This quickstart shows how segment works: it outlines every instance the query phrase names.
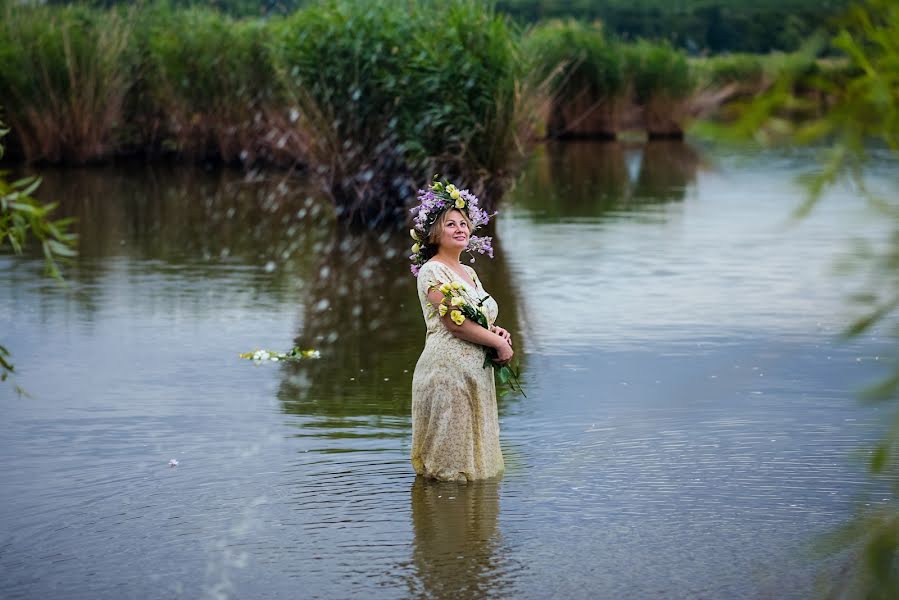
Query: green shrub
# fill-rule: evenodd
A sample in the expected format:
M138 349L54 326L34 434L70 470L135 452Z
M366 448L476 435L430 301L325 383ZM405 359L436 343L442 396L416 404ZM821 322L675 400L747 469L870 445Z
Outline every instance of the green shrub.
M261 111L272 104L274 96L274 68L266 48L267 24L261 20L235 20L215 11L199 8L174 11L164 5L156 5L144 13L137 26L137 36L144 62L144 74L135 111L141 124L141 137L152 145L162 143L165 149L196 158L219 157L226 161L252 160L258 150L258 139L263 137ZM161 123L161 132L155 127Z
M726 54L717 56L695 60L690 63L697 83L701 87L720 87L731 84L737 84L741 86L757 86L765 79L766 67L763 56L748 54Z
M522 151L517 124L527 120L516 37L506 22L479 3L466 0L437 3L415 0L400 6L390 1L335 0L300 11L273 26L273 45L283 87L298 116L295 129L313 171L323 175L340 208L367 220L367 215L402 210L403 202L436 170L457 177L476 190L489 178L501 174Z
M587 136L594 135L613 136L620 126L619 110L627 88L622 54L620 48L604 39L601 29L574 21L552 21L532 29L525 38L524 44L528 65L538 76L546 79L553 96L553 104L548 125L550 135L568 135Z
M680 100L686 98L693 90L693 79L685 53L674 48L669 43L653 43L645 41L641 41L626 47L627 71L632 81L637 103L645 104L657 98Z
M115 153L118 142L115 135L122 124L125 98L133 82L134 53L131 48L132 14L127 12L105 12L77 6L50 8L4 4L0 31L0 88L8 113L8 120L27 160L84 162L103 158Z
M550 78L552 92L561 96L571 96L585 90L594 98L609 98L621 95L625 91L626 84L622 54L619 48L606 40L599 28L576 21L551 21L533 28L527 35L524 43L525 51L531 65L540 75Z
M644 126L650 138L661 137L682 137L689 110L687 99L694 90L694 80L685 54L666 43L653 43L642 41L626 47L627 68L632 81L634 100L643 108Z

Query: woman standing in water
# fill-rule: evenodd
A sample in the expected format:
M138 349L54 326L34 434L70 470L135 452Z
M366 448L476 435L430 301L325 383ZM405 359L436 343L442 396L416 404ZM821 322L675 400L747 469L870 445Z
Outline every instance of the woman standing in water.
M485 364L485 351L495 350L495 363L502 366L511 360L513 354L510 333L495 324L498 308L496 302L487 294L473 269L460 263L462 251L492 254L491 238L470 235L473 231L486 224L490 216L478 206L477 197L452 185L435 183L430 189L419 193L420 204L414 208L415 220L412 272L418 277L418 293L427 329L424 349L415 367L412 386L412 413L413 429L411 459L416 473L427 478L448 481L468 481L496 476L503 472L504 464L499 442L499 430L493 367ZM458 290L461 296L476 304L487 318L489 330L445 305L442 288Z

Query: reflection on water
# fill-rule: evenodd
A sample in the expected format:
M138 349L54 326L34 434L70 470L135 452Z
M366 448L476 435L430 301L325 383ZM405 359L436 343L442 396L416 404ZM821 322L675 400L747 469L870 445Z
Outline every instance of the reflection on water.
M615 142L589 142L550 143L538 150L533 161L533 166L526 174L515 194L518 205L528 210L532 217L541 221L579 219L599 219L603 216L634 212L639 214L645 207L683 201L689 185L694 181L699 164L699 156L692 147L681 142L665 141L653 141L642 144Z
M494 597L503 591L504 581L499 567L502 561L498 524L500 486L498 481L489 480L468 484L430 482L417 476L411 490L412 522L414 535L412 557L415 574L410 586L416 596L440 598L460 597L473 598Z
M0 481L0 597L107 598L160 596L178 598L333 597L809 597L816 569L800 551L805 541L849 515L856 497L878 491L850 456L876 436L876 408L859 409L853 391L882 372L883 342L872 335L843 346L835 341L850 280L834 274L831 261L859 234L881 240L886 229L847 197L828 203L800 226L784 228L797 194L791 177L812 158L698 152L681 143L548 145L537 153L518 187L502 202L496 228L497 258L473 265L500 306L499 322L512 332L529 396L500 399L505 477L468 486L430 484L416 479L409 462L411 378L426 332L406 256L410 242L406 228L349 233L336 227L329 204L296 179L197 169L137 167L47 171L40 194L79 219L80 253L63 288L41 278L41 257L0 257L0 332L15 356L19 383L35 396L26 402L0 385ZM321 360L253 366L236 355L257 347L285 349L295 345L320 349Z
M298 362L285 366L278 396L287 413L351 419L363 415L405 417L409 416L411 375L423 347L425 329L416 290L406 257L410 240L389 230L378 232L332 233L318 254L296 303L299 309L297 334L294 343L303 348L316 347L328 360ZM515 335L518 331L516 297L502 253L501 240L496 239L497 256L494 260L482 259L474 264L488 289L500 304L500 321ZM519 338L517 348L522 351L525 342ZM499 399L501 414L506 401ZM526 369L526 360L519 362Z
M643 146L638 177L633 186L632 197L651 202L661 202L680 201L684 199L687 187L694 182L699 160L697 153L689 144L675 141L650 141Z

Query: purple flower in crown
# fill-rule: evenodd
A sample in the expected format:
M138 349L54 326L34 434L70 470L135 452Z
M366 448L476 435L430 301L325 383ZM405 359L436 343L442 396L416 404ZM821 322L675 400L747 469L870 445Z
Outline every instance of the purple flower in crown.
M435 175L433 184L426 190L418 190L419 204L411 208L409 212L414 215L413 226L409 233L415 241L410 258L412 274L417 276L420 267L436 253L436 248L428 244L428 240L430 229L440 216L447 210L456 209L465 213L471 222L472 233L487 224L496 213L490 214L479 206L480 202L476 195L465 189L460 189L446 180L440 183ZM472 255L471 263L475 261L472 253L486 254L493 259L492 237L471 235L465 251Z
M487 254L489 258L493 258L494 254L492 244L492 237L486 236L470 236L468 245L465 251L471 253L476 252L480 254ZM474 262L474 257L472 256L471 262Z

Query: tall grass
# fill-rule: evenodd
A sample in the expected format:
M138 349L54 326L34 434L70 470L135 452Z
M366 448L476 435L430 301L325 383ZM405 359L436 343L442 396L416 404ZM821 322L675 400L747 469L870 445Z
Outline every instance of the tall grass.
M805 74L799 84L839 72L839 66L818 66L806 56L792 55L762 59L740 56L690 63L683 53L666 44L609 42L597 26L570 22L551 22L522 33L478 0L324 0L285 17L236 19L206 8L174 8L163 0L134 10L101 10L75 6L34 7L0 0L0 91L19 150L29 160L83 163L129 152L164 153L195 160L303 165L335 200L338 213L367 223L404 214L403 205L435 171L465 184L491 204L515 174L538 134L578 137L612 137L625 128L644 128L651 137L680 137L697 103L697 93L769 79L771 70L797 69ZM712 93L712 109L723 98Z
M7 118L21 151L28 160L83 163L107 157L115 153L118 145L117 133L122 126L124 101L133 81L134 53L131 48L133 12L100 11L76 6L56 8L20 6L4 3L0 8L0 88L7 111Z
M621 126L621 112L627 89L622 53L615 45L607 41L599 28L575 21L552 21L533 28L525 37L524 46L531 68L540 76L548 80L553 99L550 113L547 117L548 135L555 137L605 137L614 138Z
M643 110L643 121L645 130L650 138L682 138L689 115L689 97L694 88L694 79L685 54L666 43L656 43L641 41L625 47L628 72L632 82L634 100Z
M264 148L267 131L264 116L275 100L274 71L266 46L267 26L262 20L235 20L215 11L199 8L173 11L161 4L144 12L137 24L137 38L143 59L143 75L135 109L140 136L144 144L195 159L219 158L227 162L252 162Z
M388 1L335 0L303 10L274 26L275 53L285 92L296 108L297 119L294 130L312 170L320 175L342 210L365 220L374 215L401 211L404 202L435 170L461 180L468 186L482 192L488 179L505 174L510 164L524 153L521 123L528 123L531 114L514 33L506 22L476 1L454 0L442 3L411 0L401 8Z

